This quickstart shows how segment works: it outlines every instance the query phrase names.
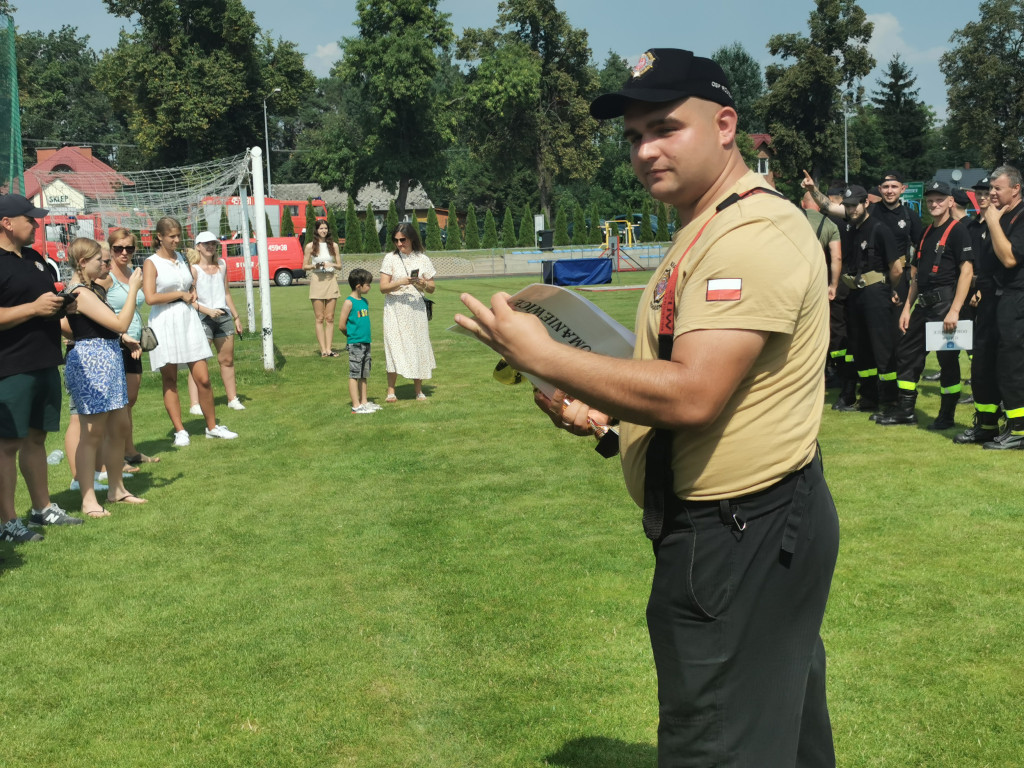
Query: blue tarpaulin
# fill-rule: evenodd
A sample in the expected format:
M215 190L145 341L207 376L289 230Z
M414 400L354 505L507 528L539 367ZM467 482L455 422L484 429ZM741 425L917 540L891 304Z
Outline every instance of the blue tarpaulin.
M608 258L587 258L581 259L543 260L543 283L563 286L606 284L611 283L612 267L612 260Z

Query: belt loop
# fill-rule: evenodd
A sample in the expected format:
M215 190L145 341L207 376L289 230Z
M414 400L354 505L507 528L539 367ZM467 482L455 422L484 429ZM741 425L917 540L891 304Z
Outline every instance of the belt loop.
M737 514L732 512L732 506L728 499L719 501L719 513L722 524L734 528L737 532L741 532L745 530L747 524L743 519L739 518Z

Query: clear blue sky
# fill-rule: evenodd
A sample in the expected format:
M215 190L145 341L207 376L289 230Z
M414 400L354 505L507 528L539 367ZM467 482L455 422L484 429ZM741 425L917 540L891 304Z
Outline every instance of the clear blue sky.
M602 63L611 49L632 62L648 47L686 47L706 56L721 46L738 40L763 66L771 61L765 46L770 35L782 32L807 32L807 18L814 5L810 0L738 1L649 0L635 4L609 0L556 0L558 8L568 14L572 25L587 29L595 60ZM953 31L978 17L977 4L942 0L927 2L862 0L861 6L876 25L870 49L882 67L897 51L915 72L922 99L933 107L941 118L945 115L945 87L937 58L947 49ZM312 72L323 77L340 55L337 44L342 37L355 35L355 0L332 0L281 2L277 0L243 0L255 14L258 24L273 35L296 43ZM93 47L100 50L116 45L118 32L129 21L109 15L102 0L13 0L18 10L14 18L19 30L51 30L67 24L90 36ZM465 27L486 27L494 25L498 3L484 0L440 0L440 9L450 15L457 33ZM865 83L869 91L875 87L877 76L873 74Z

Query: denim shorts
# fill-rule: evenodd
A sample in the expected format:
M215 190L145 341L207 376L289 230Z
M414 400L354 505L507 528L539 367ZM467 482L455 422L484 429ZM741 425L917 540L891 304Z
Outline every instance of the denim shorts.
M235 328L234 319L230 313L226 309L224 314L215 318L204 315L201 316L204 331L208 340L212 340L216 338L224 338L229 337L235 334Z

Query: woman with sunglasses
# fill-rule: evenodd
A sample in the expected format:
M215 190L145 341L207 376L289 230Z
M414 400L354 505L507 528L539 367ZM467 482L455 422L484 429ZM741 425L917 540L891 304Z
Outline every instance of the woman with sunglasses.
M342 266L337 242L331 235L328 223L322 220L317 222L313 232L305 244L303 268L309 277L309 298L313 306L315 318L314 330L322 358L338 357L338 353L332 350L335 309L340 293L337 280L337 272Z
M96 282L107 289L107 302L115 312L120 312L129 298L129 279L132 273L137 244L134 234L124 227L110 230L107 240L111 253L112 262L109 276ZM160 457L150 457L140 452L134 444L133 435L133 408L137 400L140 389L142 370L141 351L122 347L122 355L127 385L128 401L128 430L125 438L123 456L127 465L158 462ZM126 335L139 342L143 325L138 309L145 301L144 293L140 290L134 298L136 309Z
M424 293L433 293L435 289L433 277L436 273L431 261L424 253L417 228L408 221L398 225L392 234L395 249L384 257L381 268L380 289L384 295L383 330L387 377L387 394L385 402L396 402L395 386L398 375L413 380L416 400L425 400L426 396L422 390L422 381L430 378L436 365L430 341Z
M142 270L134 270L128 281L128 299L116 315L106 303L106 291L95 282L107 273L99 243L87 238L78 238L70 244L67 254L74 271L71 284L66 291L77 299L77 312L66 317L75 342L68 353L65 365L65 380L79 418L81 432L76 451L75 461L82 500L82 511L90 517L104 517L110 514L95 498L94 471L98 451L105 445L104 461L108 470L107 502L140 504L146 502L125 489L122 475L123 445L128 424L127 411L127 388L119 340L136 349L137 343L123 335L130 325L135 311L135 297L142 284ZM109 432L110 439L104 443L104 436Z

